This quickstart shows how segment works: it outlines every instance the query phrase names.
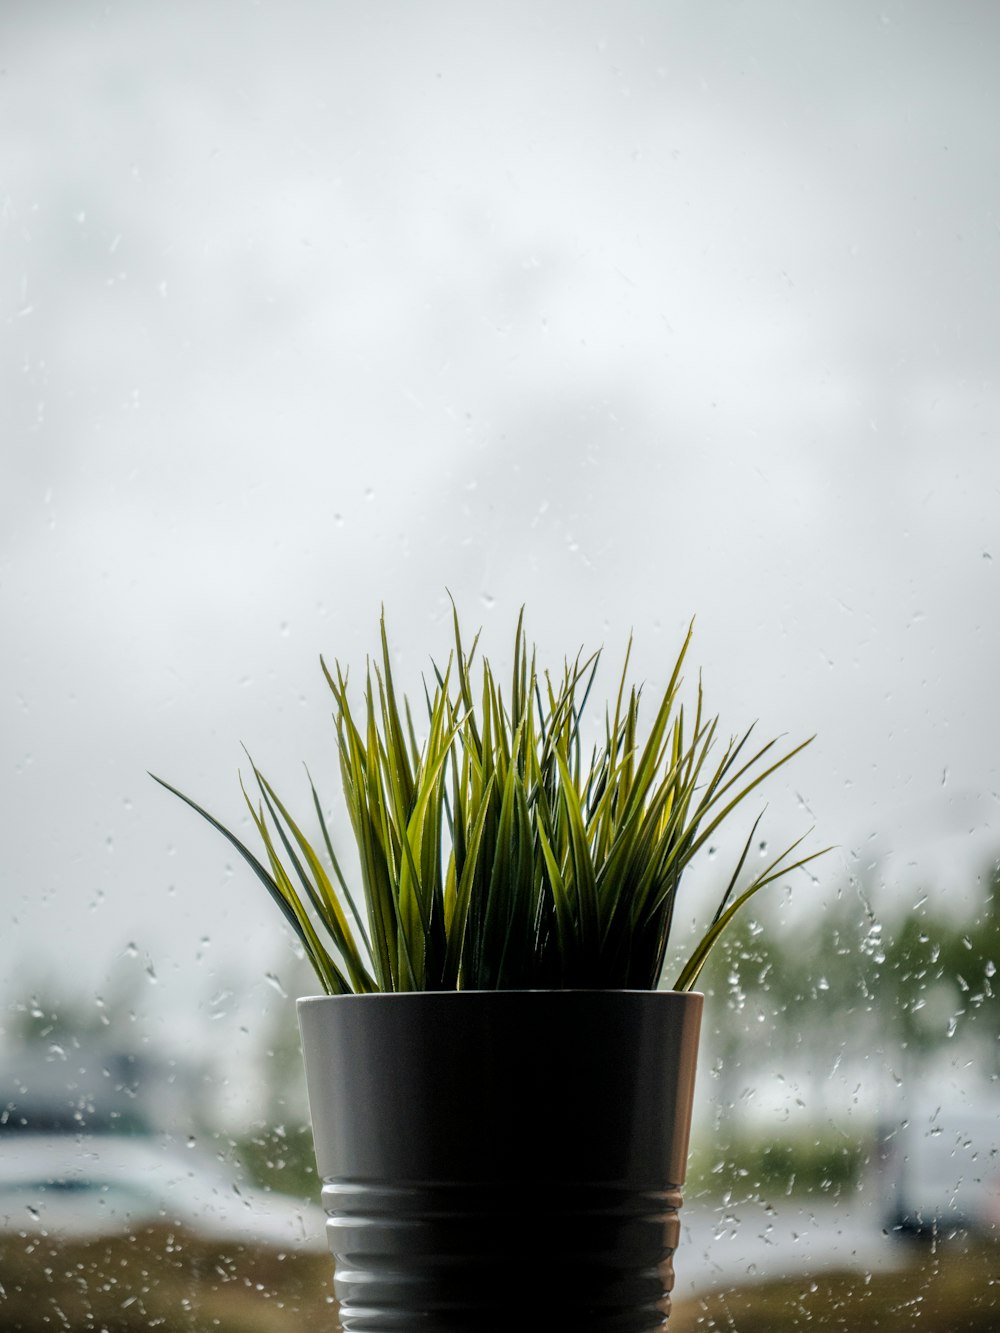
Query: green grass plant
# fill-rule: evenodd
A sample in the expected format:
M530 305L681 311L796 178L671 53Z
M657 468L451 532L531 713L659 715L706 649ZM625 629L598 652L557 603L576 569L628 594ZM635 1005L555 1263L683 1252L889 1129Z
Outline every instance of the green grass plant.
M540 670L526 640L522 612L516 627L508 694L485 657L476 677L477 635L467 653L455 610L453 651L424 687L425 720L420 741L409 700L396 694L383 613L380 662L368 665L362 707L354 708L340 663L320 665L332 695L343 790L360 860L361 894L347 884L317 790L307 772L317 836L310 837L254 762L250 790L239 781L263 850L263 860L197 802L158 778L229 840L264 885L300 941L326 993L505 988L655 988L661 983L683 873L720 827L763 782L809 744L809 739L779 754L775 740L753 745L753 727L721 744L717 717L706 716L699 679L693 714L680 701L682 670L694 630L690 625L648 729L640 728L640 688L628 683L629 644L613 703L605 709L604 740L585 757L581 727L601 654L579 655L555 674ZM743 884L741 877L762 816L755 818L714 916L671 984L678 990L692 989L713 947L740 908L759 890L814 860L822 852L796 857L800 838Z

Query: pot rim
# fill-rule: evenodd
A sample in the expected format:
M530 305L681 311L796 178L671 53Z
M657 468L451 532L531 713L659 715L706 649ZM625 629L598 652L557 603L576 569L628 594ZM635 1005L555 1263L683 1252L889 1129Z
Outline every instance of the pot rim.
M326 994L299 996L296 1001L297 1005L309 1005L334 1001L376 1001L387 1002L405 998L413 1000L433 998L439 1002L443 997L484 996L506 997L532 995L561 996L635 996L704 999L704 993L699 991L635 988L526 988L439 990L381 991L333 995Z

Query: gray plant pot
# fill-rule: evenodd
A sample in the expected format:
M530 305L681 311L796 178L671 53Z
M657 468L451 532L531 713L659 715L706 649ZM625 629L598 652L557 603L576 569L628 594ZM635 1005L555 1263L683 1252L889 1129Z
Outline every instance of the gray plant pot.
M686 993L626 991L506 991L502 992L436 992L305 998L298 1005L315 1145L344 1332L509 1333L519 1325L576 1333L646 1333L666 1323L690 1130L702 995Z

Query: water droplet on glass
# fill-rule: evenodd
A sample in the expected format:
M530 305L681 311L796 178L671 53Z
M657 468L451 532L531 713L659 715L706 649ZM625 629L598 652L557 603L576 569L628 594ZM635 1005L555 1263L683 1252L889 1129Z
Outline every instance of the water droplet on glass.
M146 972L147 978L151 984L157 984L158 980L153 965L149 964L146 968Z
M991 553L985 550L982 554L983 559L988 562L992 562L993 557Z
M860 947L865 954L873 959L876 963L881 964L885 962L885 955L882 940L882 927L880 922L873 922L865 936L861 941Z
M992 978L996 972L996 964L991 960L985 964L985 973L987 977Z
M265 979L282 998L287 998L287 993L280 980L275 974L268 972L265 975Z
M495 597L492 594L484 593L481 596L481 602L487 610L492 610L495 605L496 601Z

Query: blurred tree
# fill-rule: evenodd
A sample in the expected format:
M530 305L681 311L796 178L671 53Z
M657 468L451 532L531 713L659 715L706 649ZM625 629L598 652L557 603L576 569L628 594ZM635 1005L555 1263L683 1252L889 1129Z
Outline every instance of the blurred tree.
M884 1032L893 1038L887 1045L901 1052L901 1075L911 1078L939 1051L954 1032L956 985L953 972L947 961L953 950L952 927L929 908L926 900L895 924L886 936L882 958L874 958L873 985L879 995L879 1008Z
M705 972L704 990L713 997L709 1035L722 1105L736 1104L747 1069L759 1076L762 1069L781 1070L807 1082L814 1105L823 1105L824 1084L831 1071L870 1040L877 1023L871 957L865 946L871 927L859 896L844 891L806 923L786 928L772 918L773 909L762 909L758 917L744 915L724 938Z
M953 1043L974 1050L984 1073L1000 1076L1000 1000L994 979L1000 954L1000 868L994 861L980 879L980 893L971 916L957 916L951 906L925 893L916 907L891 925L880 955L874 958L871 986L877 994L883 1032L891 1037L884 1045L901 1053L899 1077L908 1082L920 1079L925 1069Z
M117 970L106 993L89 995L67 987L65 980L48 975L31 977L23 975L11 984L9 991L12 997L5 1007L5 1034L16 1043L48 1042L64 1044L75 1039L101 1037L108 1040L120 1039L124 1044L134 1044L137 1040L135 1028L138 1010L137 1000L141 983L136 973Z
M294 996L314 993L316 986L311 966L302 954L289 957L287 950L282 949L280 971L287 981L278 982L278 970L268 975L281 1000L270 1003L258 1052L258 1065L264 1092L261 1116L235 1144L253 1180L262 1187L318 1201L320 1188L316 1170Z
M981 881L983 891L971 916L959 917L924 893L912 909L881 920L867 904L878 895L861 885L841 891L805 924L782 928L762 907L759 921L748 915L734 925L706 969L703 989L713 997L708 1030L724 1105L737 1102L747 1069L790 1067L810 1081L820 1102L824 1078L842 1061L880 1051L898 1081L915 1079L954 1041L964 1041L975 1050L985 1071L1000 1077L1000 997L995 977L1000 959L1000 863L991 863Z
M1000 859L991 863L981 877L981 896L971 919L940 932L940 966L951 987L948 1035L954 1034L969 1043L983 1063L983 1072L1000 1079L1000 996L996 976L1000 958Z

